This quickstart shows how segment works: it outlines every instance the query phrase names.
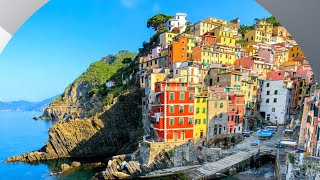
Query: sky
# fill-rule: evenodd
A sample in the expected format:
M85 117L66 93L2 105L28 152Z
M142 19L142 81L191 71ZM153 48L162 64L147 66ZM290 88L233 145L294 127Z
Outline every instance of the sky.
M138 51L143 41L147 41L154 32L146 27L146 23L149 18L158 13L173 15L177 12L188 13L187 20L193 23L204 19L208 17L213 17L226 20L231 20L239 17L242 24L252 24L255 18L261 18L271 16L268 12L253 0L148 0L51 0L38 11L18 30L0 56L0 101L12 101L19 100L38 101L61 94L69 84L86 70L91 63L98 60L106 55L116 53L121 50Z

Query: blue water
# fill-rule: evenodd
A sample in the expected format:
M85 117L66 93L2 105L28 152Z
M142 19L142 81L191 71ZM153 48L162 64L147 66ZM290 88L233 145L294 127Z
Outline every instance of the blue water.
M66 174L54 176L50 176L50 172L56 170L63 161L59 161L47 162L34 165L23 163L6 163L5 160L7 157L11 157L16 155L20 155L27 152L40 149L45 143L48 139L48 135L47 133L49 129L54 123L50 121L38 120L33 120L32 117L41 115L41 112L0 112L0 180L4 179L6 180L25 179L23 180L34 179L44 179L48 180L55 179L88 179L93 176L94 172L88 169L83 169Z

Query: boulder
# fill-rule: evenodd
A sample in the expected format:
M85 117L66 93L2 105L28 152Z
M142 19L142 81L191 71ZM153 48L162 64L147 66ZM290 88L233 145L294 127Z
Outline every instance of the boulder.
M61 167L61 172L63 173L71 169L71 166L67 164L61 164L60 169Z
M72 161L71 167L74 167L72 168L76 167L80 167L81 165L81 163L76 161L74 161L73 163Z

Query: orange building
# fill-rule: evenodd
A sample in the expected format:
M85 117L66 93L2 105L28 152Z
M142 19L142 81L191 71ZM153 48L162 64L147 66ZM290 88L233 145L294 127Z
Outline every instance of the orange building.
M153 124L153 128L155 129L157 136L161 139L166 142L183 142L193 138L193 132L194 124L193 126L194 116L194 88L189 87L189 83L173 82L157 82L155 85L155 92L156 96L155 99L155 103L152 108L151 115L155 120L155 124Z
M210 32L206 32L208 33L203 34L201 38L202 38L202 43L205 45L213 45L216 41L216 36L215 38L214 33Z
M171 66L176 62L184 62L188 60L187 48L188 38L186 37L181 37L176 40L172 42L172 44L168 46L168 53L169 67L173 67Z

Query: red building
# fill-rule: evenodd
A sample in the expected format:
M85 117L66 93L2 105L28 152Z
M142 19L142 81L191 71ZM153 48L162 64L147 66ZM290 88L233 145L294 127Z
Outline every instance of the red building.
M159 138L166 142L171 141L186 141L193 138L194 97L194 88L190 87L188 83L174 82L157 82L155 85L155 102L152 106L151 116L155 119L153 126L156 133Z
M216 43L216 38L213 34L215 33L210 32L206 32L208 33L203 34L201 38L202 38L202 43L205 45L214 45L212 44Z
M244 100L244 96L242 95L236 94L232 94L230 95L229 96L229 102L228 121L227 125L228 127L228 133L240 133L242 132L242 128L244 113L244 109L245 105Z

